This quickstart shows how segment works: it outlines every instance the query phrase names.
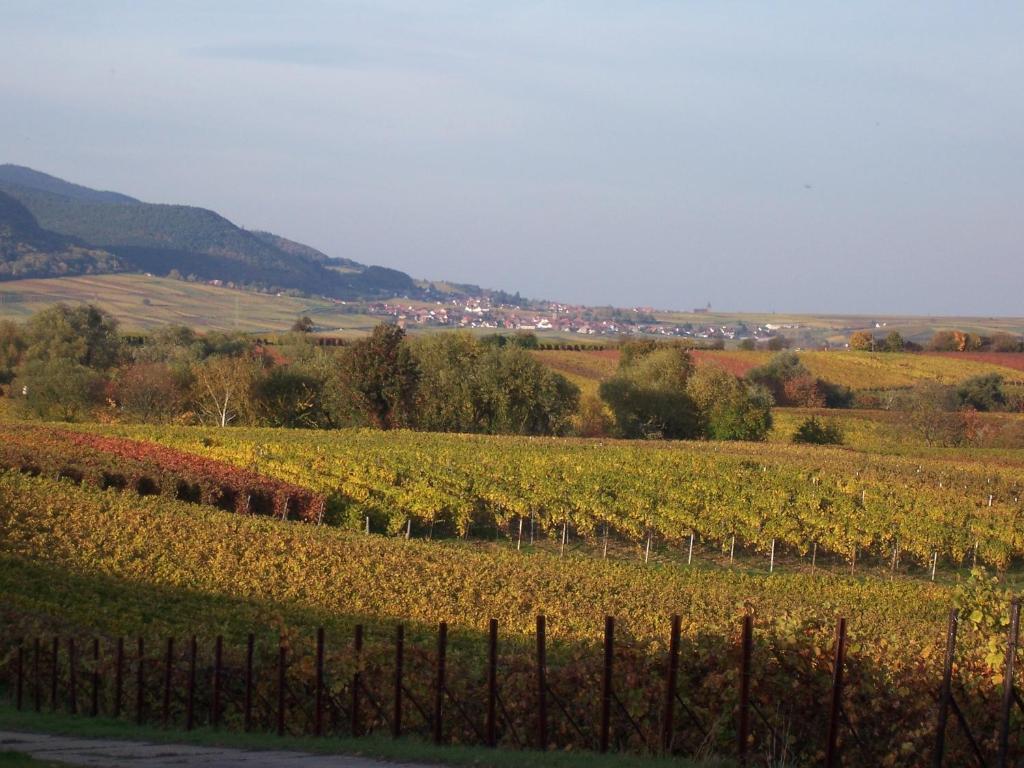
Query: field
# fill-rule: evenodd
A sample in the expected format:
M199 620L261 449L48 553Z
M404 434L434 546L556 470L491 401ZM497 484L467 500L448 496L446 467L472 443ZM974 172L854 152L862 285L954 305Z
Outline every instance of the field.
M813 698L787 696L799 685L817 692L827 688L830 634L837 614L850 618L850 676L857 728L873 734L869 754L899 756L904 740L919 749L931 734L891 730L884 719L899 708L922 718L930 705L921 685L938 674L944 615L957 598L950 587L907 580L861 579L823 573L753 574L706 567L683 567L522 552L501 544L416 541L240 516L154 497L139 498L11 473L0 477L0 583L6 615L20 617L17 632L162 638L197 633L205 644L217 633L234 649L254 629L261 648L273 647L279 633L287 637L297 677L308 664L313 628L325 625L342 677L353 668L346 641L356 623L364 625L368 637L364 673L371 682L384 673L392 624L403 621L409 628L411 690L420 691L414 671L431 657L414 650L430 647L433 627L441 620L450 625L452 687L469 701L483 650L482 633L490 616L498 620L504 640L502 662L511 722L530 728L529 651L535 614L548 616L552 681L579 722L592 718L604 615L616 616L621 647L617 661L626 703L647 727L658 720L660 668L669 614L682 616L681 671L689 703L704 723L715 723L709 737L715 749L729 749L735 690L730 647L741 617L751 611L757 618L756 697L777 724L793 731L795 753L807 757L825 724ZM965 631L963 667L979 673L987 662L969 650L977 639ZM566 722L558 718L553 740L579 744ZM982 673L974 695L983 701L997 692ZM787 711L772 712L782 695ZM755 726L757 739L769 737L764 727ZM683 729L679 739L695 737L692 729ZM638 746L626 735L622 746Z
M907 388L926 381L955 384L972 377L988 374L1000 374L1010 384L1024 384L1024 354L980 355L964 354L882 353L803 351L798 353L801 360L813 376L856 390L896 389ZM539 351L534 354L553 369L569 377L585 391L595 392L600 381L614 374L618 361L618 350L598 351ZM739 376L744 376L752 369L769 361L773 353L761 351L723 350L696 350L691 353L698 365L716 364Z
M365 332L375 324L375 318L343 313L344 306L323 300L278 296L142 275L127 274L0 282L0 319L23 320L38 310L58 302L75 303L92 303L111 313L121 321L123 330L130 332L142 332L171 323L187 325L198 331L238 331L257 333L287 330L299 316L310 315L318 326L336 330Z
M708 550L823 556L827 553L847 563L874 558L887 563L895 549L902 564L924 568L935 558L940 569L961 568L967 560L1002 568L1024 553L1020 462L987 461L948 451L929 458L871 455L843 449L771 444L715 443L640 443L344 430L327 433L298 430L236 429L222 431L183 427L103 427L103 432L152 441L276 477L328 495L328 518L347 526L419 535L508 532L522 523L556 537L564 530L574 538L596 543L607 533L642 548L679 549L694 533Z

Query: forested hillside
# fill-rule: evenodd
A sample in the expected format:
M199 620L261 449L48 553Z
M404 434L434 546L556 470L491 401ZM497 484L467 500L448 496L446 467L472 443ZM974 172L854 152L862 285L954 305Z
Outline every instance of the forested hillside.
M28 266L11 267L0 273L8 278L130 270L228 282L260 288L315 294L347 299L375 297L417 292L417 286L407 274L383 267L365 266L349 259L335 260L310 247L270 233L245 231L212 210L184 205L149 204L119 193L93 190L21 166L1 165L0 170L0 191L20 204L18 211L9 203L0 209L0 228L25 230L23 210L31 215L36 233L34 240L23 240L22 251L32 251ZM98 255L69 259L68 238ZM98 257L100 250L108 254L106 259ZM48 231L48 239L40 236L41 230Z

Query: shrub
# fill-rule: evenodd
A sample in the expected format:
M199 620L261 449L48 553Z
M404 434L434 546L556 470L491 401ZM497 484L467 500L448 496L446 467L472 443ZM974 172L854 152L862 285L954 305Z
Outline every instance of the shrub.
M843 435L839 426L833 422L820 420L813 415L800 424L793 435L792 442L799 444L828 445L841 445L843 441Z

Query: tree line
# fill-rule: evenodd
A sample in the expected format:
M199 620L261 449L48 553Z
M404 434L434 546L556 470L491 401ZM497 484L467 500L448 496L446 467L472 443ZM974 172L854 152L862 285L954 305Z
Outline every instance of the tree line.
M582 398L578 387L531 355L531 338L502 336L478 337L462 331L409 338L401 328L382 323L368 336L341 347L319 347L300 326L270 346L243 334L214 332L201 335L184 326L166 326L130 343L121 336L116 319L96 306L55 305L22 323L0 322L0 379L14 412L24 417L58 421L86 420L332 429L357 426L491 434L614 436L632 438L764 439L770 427L772 398L768 389L713 367L696 367L686 349L644 342L625 344L618 373L602 385L599 397Z

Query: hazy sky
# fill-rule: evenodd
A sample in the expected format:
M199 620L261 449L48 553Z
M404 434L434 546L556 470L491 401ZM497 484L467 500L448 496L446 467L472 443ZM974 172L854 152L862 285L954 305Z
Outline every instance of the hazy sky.
M269 229L336 255L401 268L418 277L446 278L570 301L687 308L710 301L716 308L791 311L1024 314L1024 4L1017 2L686 2L682 0L451 2L446 0L285 2L23 2L0 0L0 162L21 163L90 186L113 189L155 202L182 202L214 208L242 226Z

